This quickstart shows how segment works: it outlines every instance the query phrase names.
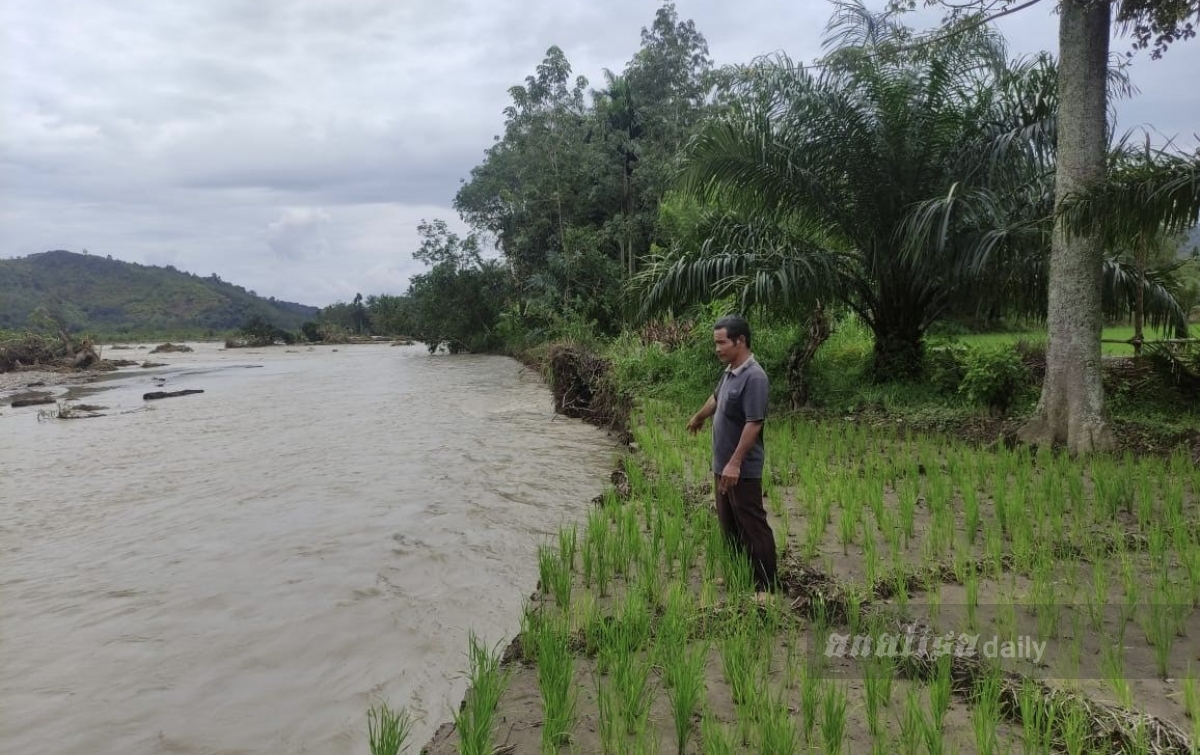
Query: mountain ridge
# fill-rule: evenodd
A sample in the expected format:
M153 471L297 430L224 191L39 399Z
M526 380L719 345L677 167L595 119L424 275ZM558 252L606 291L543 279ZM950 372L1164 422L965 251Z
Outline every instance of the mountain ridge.
M39 307L47 307L73 330L115 335L148 333L193 332L217 332L237 329L256 314L282 329L293 331L316 316L320 308L261 296L213 275L204 278L169 266L157 267L63 250L53 250L16 258L0 259L0 329L20 330L32 327L31 317Z

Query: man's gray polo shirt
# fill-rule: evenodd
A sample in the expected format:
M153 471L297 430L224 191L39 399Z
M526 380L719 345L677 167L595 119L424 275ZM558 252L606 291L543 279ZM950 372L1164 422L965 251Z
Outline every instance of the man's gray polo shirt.
M769 386L767 375L751 354L737 369L727 368L723 373L714 394L717 401L717 408L713 418L713 464L714 474L720 475L736 449L747 421L764 421L766 416ZM740 477L747 479L761 479L765 454L763 434L761 430L755 443L742 461Z

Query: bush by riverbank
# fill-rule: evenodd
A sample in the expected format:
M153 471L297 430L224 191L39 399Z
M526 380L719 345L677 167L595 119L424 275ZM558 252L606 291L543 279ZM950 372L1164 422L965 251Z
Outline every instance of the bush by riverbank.
M711 389L719 370L704 334L670 345L629 335L611 344L558 344L528 358L574 355L589 369L544 368L556 397L615 394L627 398L631 451L623 465L626 492L612 491L539 551L539 589L524 611L521 634L504 653L473 646L470 672L473 688L452 725L443 726L425 753L574 751L579 752L872 752L913 751L998 752L1023 745L1028 752L1055 746L1068 752L1188 752L1200 735L1200 686L1191 638L1200 630L1200 531L1188 524L1200 517L1194 409L1148 372L1112 365L1107 381L1122 450L1081 461L1043 450L996 442L1036 401L1038 349L974 347L951 341L931 344L924 382L878 386L867 377L871 345L851 324L835 333L811 365L813 406L788 412L785 380L775 379L768 431L768 507L783 565L784 595L766 608L751 602L744 563L724 548L711 510L707 439L688 437L683 424ZM919 652L862 656L824 652L841 635L877 642L905 635ZM783 375L794 330L762 328L753 348L772 376ZM988 398L986 377L1015 376L1003 413ZM934 641L949 632L976 651L939 654ZM1036 661L1024 650L1045 642Z

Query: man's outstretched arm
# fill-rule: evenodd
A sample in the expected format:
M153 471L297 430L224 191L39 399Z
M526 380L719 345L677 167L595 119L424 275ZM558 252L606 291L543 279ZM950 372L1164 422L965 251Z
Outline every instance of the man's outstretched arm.
M703 428L705 421L716 413L717 401L715 396L710 396L707 401L702 407L688 422L686 427L689 432L694 434Z

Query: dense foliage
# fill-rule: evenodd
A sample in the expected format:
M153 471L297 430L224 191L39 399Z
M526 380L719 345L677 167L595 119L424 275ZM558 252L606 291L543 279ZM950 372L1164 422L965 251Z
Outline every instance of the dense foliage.
M672 165L681 147L710 108L711 65L706 42L692 21L680 21L672 4L661 6L651 27L642 31L642 47L620 75L606 72L604 88L589 91L586 79L573 76L564 50L552 46L534 74L509 90L513 102L505 111L505 129L455 197L455 207L472 227L494 239L512 276L511 311L527 329L547 334L562 319L587 323L600 333L615 333L623 322L620 304L623 284L640 266L654 243L663 243L658 221L658 206L672 180Z
M876 14L851 1L839 5L830 26L827 57L815 66L800 66L782 55L714 72L703 35L666 3L642 35L642 47L619 75L606 70L603 88L590 90L557 46L522 84L511 88L504 130L456 195L454 206L473 230L472 245L493 245L500 255L494 278L459 269L452 287L449 268L420 277L408 297L437 283L444 296L487 301L478 339L517 349L554 338L609 336L663 312L679 314L735 294L739 308L758 306L767 317L802 318L817 299L840 301L874 332L876 376L886 381L919 373L925 335L935 323L950 321L994 328L1013 318L1045 318L1054 214L1057 67L1051 55L1010 60L1002 39L986 25L969 25L930 44L893 12ZM1109 239L1104 300L1110 318L1142 317L1151 325L1182 329L1190 290L1167 252L1147 256L1144 244L1124 235ZM1128 163L1134 156L1118 142L1112 160ZM1121 74L1110 82L1116 93L1129 89Z
M477 238L473 235L463 239L449 230L443 221L435 221L418 226L423 243L413 257L431 267L430 271L413 277L407 298L407 321L410 335L426 344L431 352L442 346L452 352L495 350L503 345L498 332L500 314L508 295L509 277L503 265L496 259L483 259Z
M730 71L728 83L729 108L707 122L684 154L683 197L696 203L671 247L656 259L638 280L648 312L734 294L744 308L756 306L779 313L803 311L818 300L840 300L873 330L876 375L881 380L911 377L922 370L924 337L933 324L950 318L995 324L1010 316L1043 317L1046 310L1050 240L1053 228L1056 149L1057 69L1048 54L1010 61L1002 39L986 27L969 27L935 45L911 45L915 33L892 14L872 14L857 4L843 4L825 41L830 53L815 66L802 66L781 55ZM1128 316L1136 300L1156 325L1182 325L1183 314L1174 297L1178 287L1169 266L1150 267L1148 275L1133 276L1122 262L1126 236L1115 235L1105 270L1108 313Z

